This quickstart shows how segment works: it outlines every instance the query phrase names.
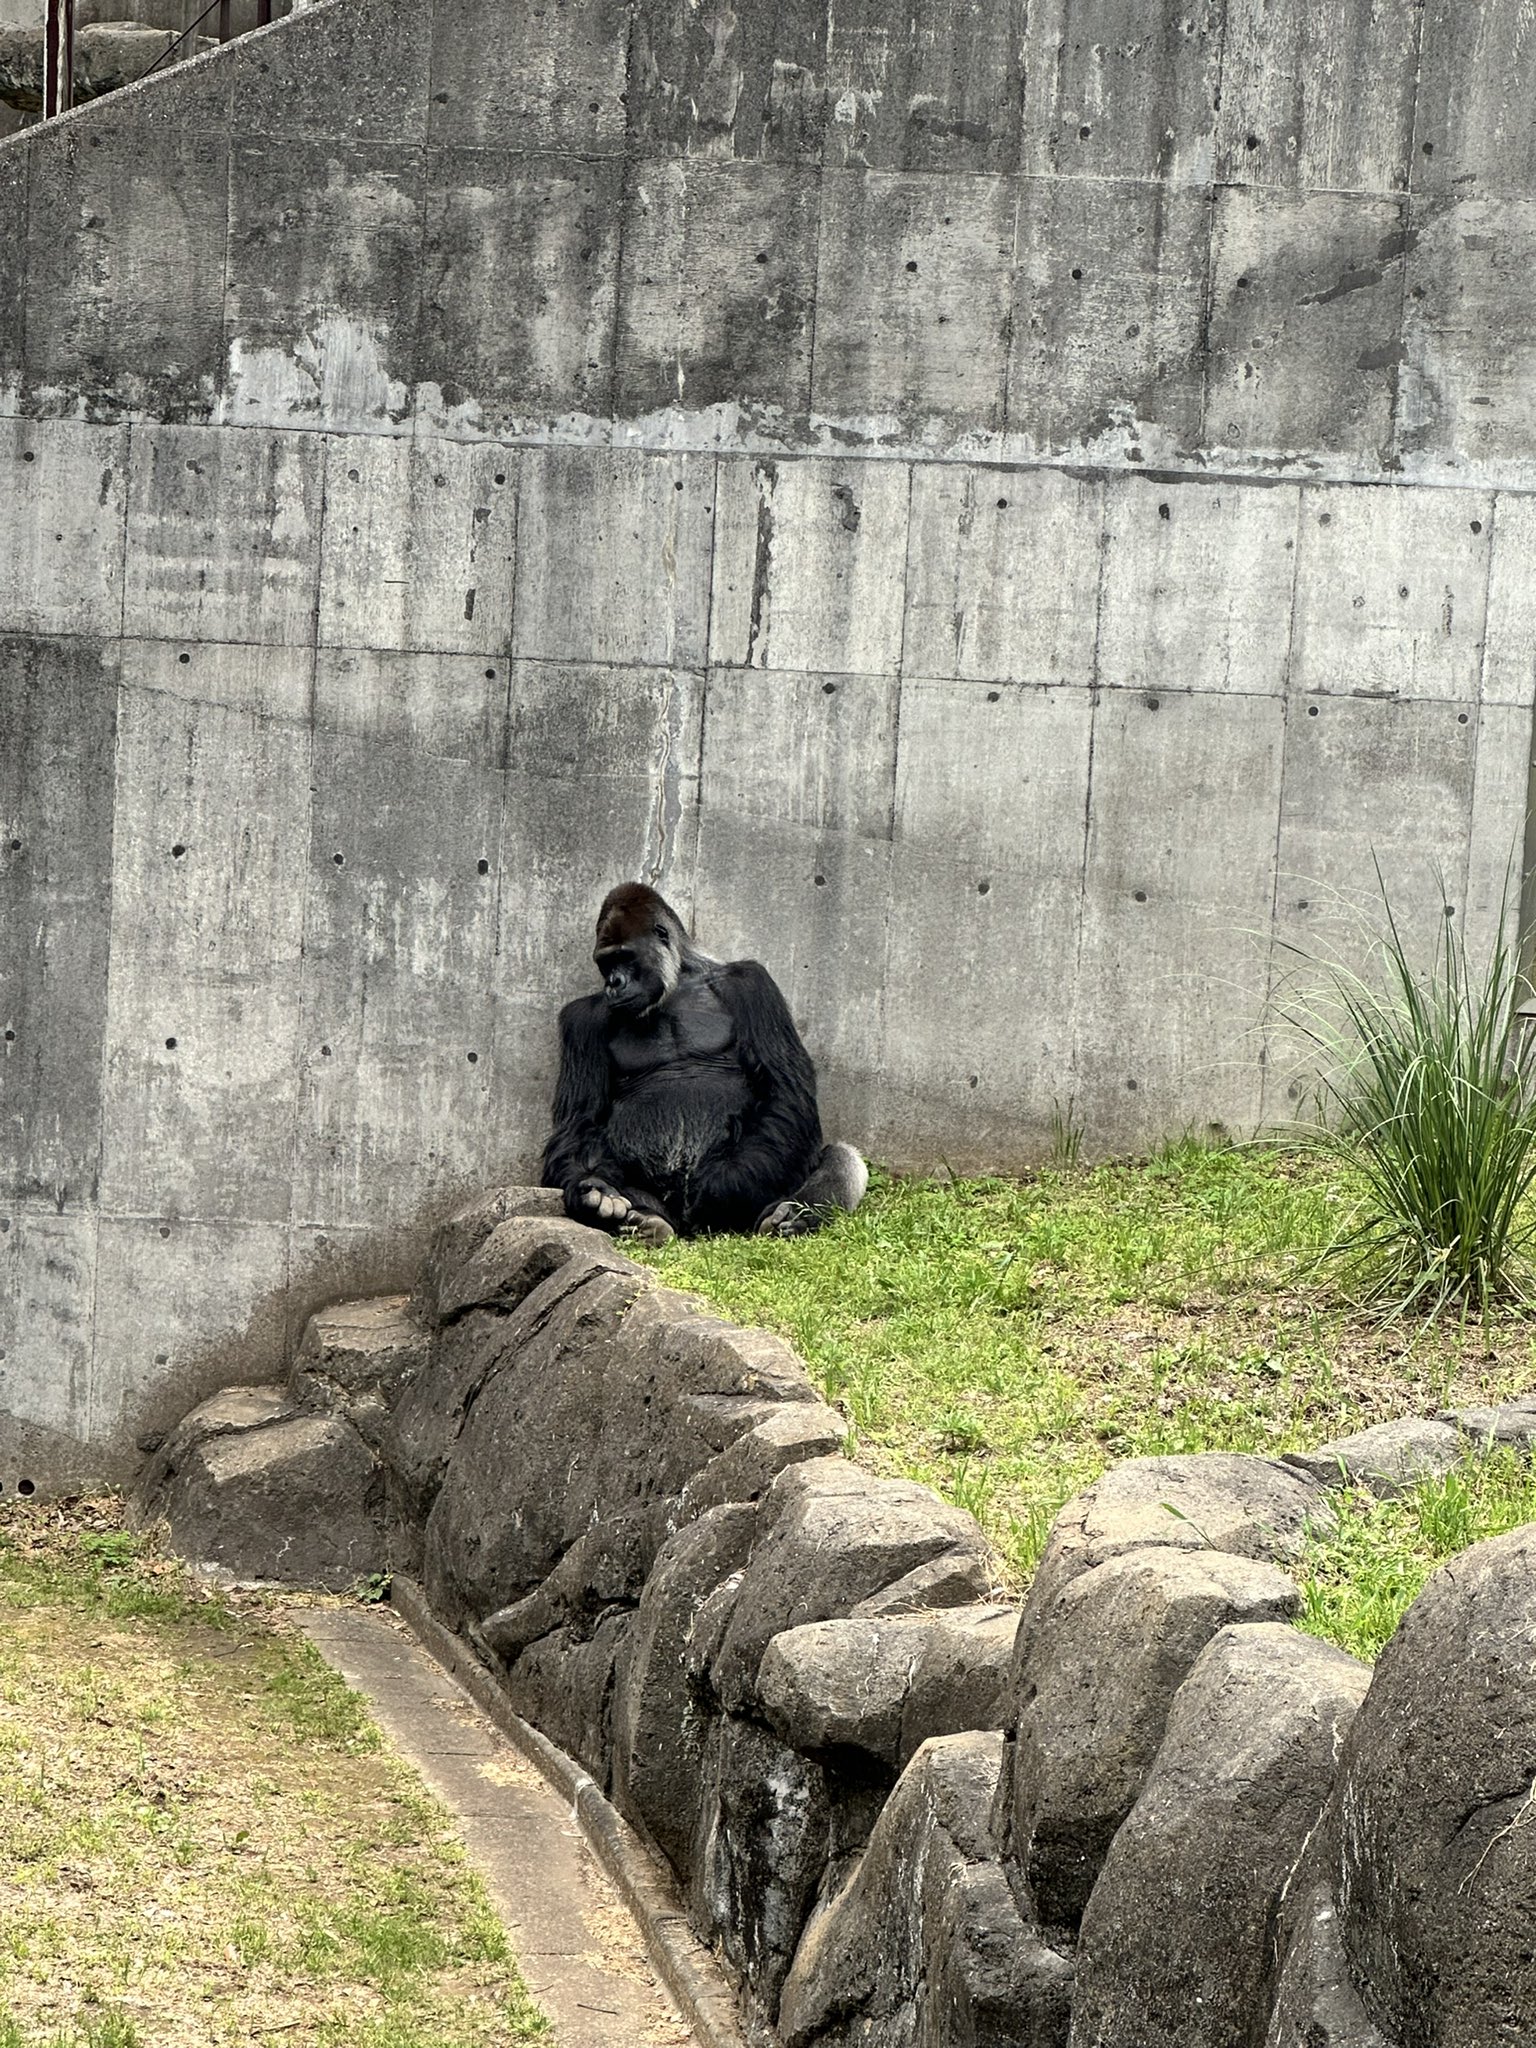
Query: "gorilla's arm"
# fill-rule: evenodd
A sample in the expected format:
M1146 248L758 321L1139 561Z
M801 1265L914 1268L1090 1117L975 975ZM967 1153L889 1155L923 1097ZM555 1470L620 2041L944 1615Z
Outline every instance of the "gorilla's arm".
M543 1185L562 1189L568 1213L580 1220L591 1220L577 1200L577 1188L586 1179L616 1180L619 1169L609 1150L605 1128L611 1106L608 1052L601 996L579 998L562 1008L559 1019L561 1057L553 1111L553 1130L544 1152Z
M754 1092L754 1108L737 1144L709 1165L700 1178L701 1203L740 1211L735 1227L750 1229L764 1205L798 1185L818 1157L822 1144L814 1069L779 988L765 968L753 960L734 962L713 975L712 984L735 1022L738 1053Z

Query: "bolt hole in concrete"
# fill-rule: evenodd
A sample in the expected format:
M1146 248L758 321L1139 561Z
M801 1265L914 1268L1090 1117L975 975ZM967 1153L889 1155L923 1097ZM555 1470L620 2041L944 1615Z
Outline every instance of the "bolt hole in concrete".
M1315 719L1319 714L1319 708L1315 706L1308 707L1308 716Z
M997 501L997 509L1004 510L1008 508L1009 500L1005 497L1000 497Z
M821 874L814 875L814 885L819 888L826 886L826 877Z
M1169 503L1160 503L1158 508L1159 518L1163 521L1171 521L1171 507Z
M22 841L18 838L13 838L10 842L10 850L15 851L20 851L22 847Z
M15 1041L15 1031L9 1028L4 1031L4 1039L6 1043L11 1043Z
M331 1056L331 1047L327 1044L323 1044L320 1049L321 1056L327 1058Z
M345 858L344 854L338 851L333 856L333 864L339 868L345 865Z
M176 1049L178 1042L177 1037L171 1036L165 1040L166 1049L171 1050Z
M905 266L908 273L912 274L916 274L918 270L918 263L914 260L908 260Z
M1000 701L1000 692L995 690L991 690L987 692L987 697L986 701L990 703L996 703Z
M479 1053L475 1051L469 1051L467 1054L467 1060L469 1064L473 1065L478 1063Z
M977 886L977 893L982 896L986 896L990 893L991 885L989 881L980 881Z
M1147 892L1143 890L1138 890L1133 893L1134 901L1140 904L1144 904L1147 900Z
M1470 524L1470 530L1475 535L1480 534L1483 529L1481 521L1474 519Z
M30 464L35 461L35 452L29 450L23 453L23 461Z
M24 1497L31 1497L36 1491L35 1483L29 1478L22 1478L17 1483L16 1490L18 1494Z
M835 683L828 681L823 684L823 694L830 696L836 693L837 687Z
M180 665L189 665L191 660L190 652L183 651L179 656L178 659Z
M162 1225L159 1229L159 1234L162 1240L169 1239L171 1232L169 1227Z
M489 873L489 863L487 859L482 858L477 861L477 871L479 875L484 876Z
M177 843L172 846L171 850L172 858L178 860L185 856L188 847L183 843Z

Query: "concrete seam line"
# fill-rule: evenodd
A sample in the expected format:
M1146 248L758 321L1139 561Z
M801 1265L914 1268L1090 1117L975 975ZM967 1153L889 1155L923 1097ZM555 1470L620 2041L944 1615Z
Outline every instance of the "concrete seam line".
M426 1650L514 1746L571 1805L584 1840L634 1916L652 1961L703 2048L747 2048L734 1994L714 1956L691 1931L676 1887L634 1830L607 1799L589 1773L511 1709L492 1676L459 1638L433 1615L421 1587L397 1572L391 1580L390 1604Z

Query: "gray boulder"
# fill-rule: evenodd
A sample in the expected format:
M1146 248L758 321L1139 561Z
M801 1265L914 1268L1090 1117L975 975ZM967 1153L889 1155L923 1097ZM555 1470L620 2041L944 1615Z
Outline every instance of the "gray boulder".
M1310 1451L1285 1453L1285 1463L1325 1487L1358 1486L1384 1498L1407 1492L1426 1478L1438 1478L1461 1462L1467 1446L1459 1430L1444 1422L1409 1418L1381 1423Z
M658 1548L658 1512L653 1506L613 1516L595 1523L566 1550L555 1567L534 1592L488 1616L474 1631L483 1647L509 1663L535 1641L564 1628L578 1633L611 1608L636 1606Z
M1295 1897L1287 1901L1286 1918L1292 1925L1263 2038L1263 2048L1390 2048L1366 2012L1353 1981L1339 1929L1336 1901L1329 1881L1314 1876L1298 1883Z
M310 1316L289 1377L295 1400L306 1409L341 1414L374 1447L381 1441L385 1422L406 1389L426 1366L430 1347L427 1331L409 1311L408 1296L391 1296L330 1306Z
M237 1579L290 1583L343 1592L383 1568L382 1487L376 1461L357 1433L339 1416L304 1416L193 1436L167 1465L155 1504L168 1521L177 1552L195 1563L216 1567Z
M446 1278L457 1271L502 1222L518 1217L549 1220L565 1216L560 1191L529 1186L509 1186L484 1193L456 1210L435 1230L413 1292L412 1306L419 1319L431 1327L440 1319L442 1290Z
M978 1605L878 1620L830 1620L788 1630L769 1643L758 1677L758 1697L769 1724L793 1747L807 1752L852 1747L899 1771L929 1736L998 1728L1018 1616L1012 1608Z
M997 1780L1000 1745L997 1735L970 1733L935 1739L920 1747L879 1816L858 1867L809 1924L780 1999L779 2031L786 2048L1042 2048L1060 2048L1066 2037L1073 1968L1022 1920L990 1839L987 1822Z
M689 1872L696 1833L704 1752L716 1706L707 1671L729 1618L757 1529L758 1511L753 1505L723 1505L706 1512L662 1546L639 1601L627 1659L619 1671L613 1715L614 1797L623 1812L649 1834L682 1876Z
M1227 1626L1209 1642L1175 1697L1162 1741L1136 1804L1114 1838L1080 1926L1071 2048L1244 2048L1264 2023L1266 1937L1283 1887L1316 1825L1331 1791L1340 1745L1369 1683L1369 1671L1353 1658L1288 1626L1273 1623Z
M1481 2048L1530 2041L1536 2021L1536 1524L1472 1547L1434 1574L1383 1653L1346 1746L1337 1793L1342 1870L1338 1896L1344 1943L1366 2009L1397 2048Z
M1509 1402L1491 1406L1472 1406L1442 1411L1437 1419L1480 1444L1493 1443L1528 1451L1536 1449L1536 1393Z
M1110 1845L1140 1793L1176 1693L1211 1638L1230 1623L1284 1621L1301 1606L1296 1586L1274 1566L1220 1552L1158 1547L1116 1557L1075 1578L1043 1608L1032 1603L1021 1622L1009 1684L1008 1743L994 1824L1016 1887L1046 1929L1075 1932Z
M1331 1526L1335 1515L1316 1479L1275 1460L1246 1454L1206 1453L1129 1460L1116 1466L1059 1510L1033 1582L1031 1604L1048 1603L1077 1575L1127 1551L1152 1546L1213 1550L1285 1564L1300 1557L1308 1525Z
M725 1503L755 1500L765 1493L780 1472L797 1463L838 1454L847 1440L847 1427L832 1409L815 1400L778 1405L702 1468L685 1486L680 1505L683 1520Z
M838 1459L795 1465L776 1478L763 1503L763 1533L745 1574L735 1609L711 1673L717 1694L726 1707L737 1711L753 1702L759 1668L770 1641L786 1630L843 1615L919 1567L942 1558L955 1567L944 1582L947 1588L975 1603L988 1593L992 1566L985 1539L972 1519L914 1482L875 1479Z
M443 1259L437 1286L437 1315L439 1322L449 1322L469 1309L512 1309L549 1276L573 1261L595 1261L611 1271L640 1276L644 1270L620 1252L606 1234L564 1219L515 1217L503 1222L455 1264Z
M617 1666L626 1654L634 1614L619 1608L574 1626L557 1628L529 1645L511 1665L503 1680L503 1691L514 1710L585 1767L605 1794L611 1789L612 1711Z

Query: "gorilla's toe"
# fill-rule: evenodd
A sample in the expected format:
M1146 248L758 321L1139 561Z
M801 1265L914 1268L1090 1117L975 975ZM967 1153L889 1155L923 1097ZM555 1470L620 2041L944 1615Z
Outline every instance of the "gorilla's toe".
M756 1227L757 1234L792 1237L814 1233L819 1226L821 1219L817 1212L807 1204L791 1199L776 1204L761 1217Z
M660 1248L673 1240L677 1234L671 1224L663 1217L633 1210L619 1233L623 1237L653 1249Z

